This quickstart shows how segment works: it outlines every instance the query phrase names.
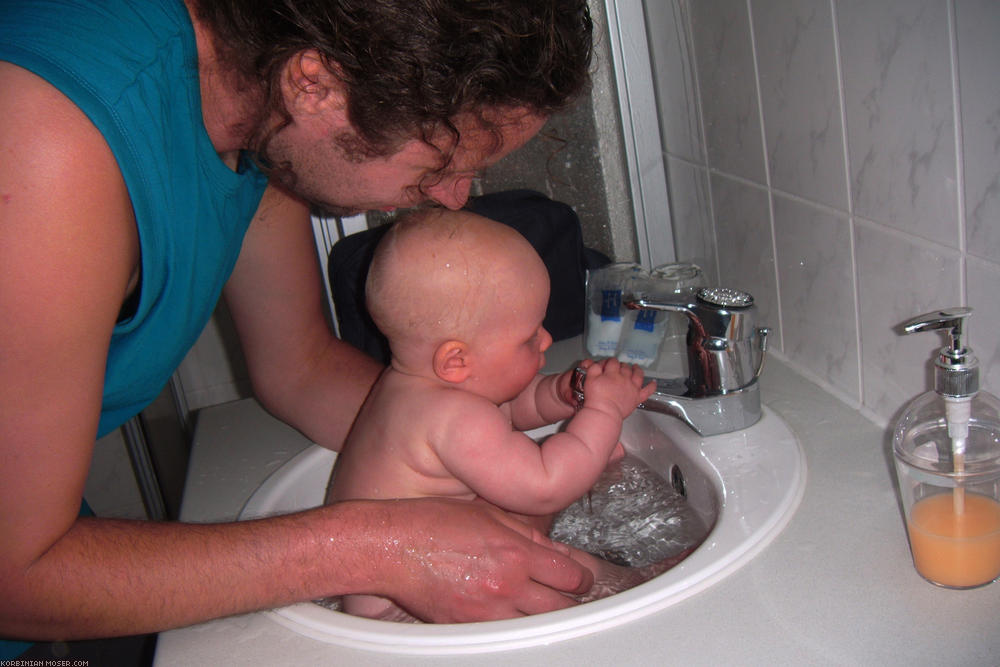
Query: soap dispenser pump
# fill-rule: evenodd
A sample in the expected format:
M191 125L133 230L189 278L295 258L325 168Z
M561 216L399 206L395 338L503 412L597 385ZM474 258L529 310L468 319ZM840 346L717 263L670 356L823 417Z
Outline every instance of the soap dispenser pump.
M987 584L1000 577L1000 400L979 388L979 362L965 343L965 322L972 312L971 308L950 308L915 317L902 325L903 334L943 330L948 336L948 344L939 350L934 363L934 389L918 396L905 407L893 428L893 446L900 491L914 565L919 574L932 583L949 588L971 588Z

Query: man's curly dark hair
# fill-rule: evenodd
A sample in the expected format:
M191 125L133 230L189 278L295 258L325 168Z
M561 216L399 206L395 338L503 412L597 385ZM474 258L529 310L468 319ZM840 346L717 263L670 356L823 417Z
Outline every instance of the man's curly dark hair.
M460 114L473 113L486 128L496 131L483 115L483 111L522 108L545 117L566 106L588 85L592 42L592 23L586 0L197 0L197 15L212 27L216 48L222 48L227 63L243 81L260 86L265 101L264 117L275 111L290 121L281 99L279 76L291 56L315 48L346 87L349 118L362 144L358 149L365 156L388 155L402 138L419 137L427 141L437 129L445 129L457 140L458 133L452 121ZM266 140L283 125L277 125L258 138L257 151L266 164Z

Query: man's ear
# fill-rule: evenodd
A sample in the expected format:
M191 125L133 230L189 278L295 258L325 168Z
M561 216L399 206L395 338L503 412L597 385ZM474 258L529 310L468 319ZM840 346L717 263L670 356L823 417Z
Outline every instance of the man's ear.
M447 382L457 384L462 382L471 374L471 368L468 345L461 341L455 340L449 340L439 345L435 350L432 361L435 374L441 379Z
M328 65L315 49L307 49L290 58L286 66L285 93L286 104L292 109L307 113L327 112L331 109L343 111L346 109L346 98L345 87L334 71Z

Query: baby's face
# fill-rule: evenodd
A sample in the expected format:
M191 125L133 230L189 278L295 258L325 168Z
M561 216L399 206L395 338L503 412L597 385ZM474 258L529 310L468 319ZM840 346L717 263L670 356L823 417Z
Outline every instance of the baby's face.
M544 284L534 283L534 289L501 300L494 317L490 318L492 330L485 332L478 350L476 376L480 392L498 404L512 399L523 391L545 364L545 351L552 345L552 337L542 324L546 313L549 293L548 281L546 274Z

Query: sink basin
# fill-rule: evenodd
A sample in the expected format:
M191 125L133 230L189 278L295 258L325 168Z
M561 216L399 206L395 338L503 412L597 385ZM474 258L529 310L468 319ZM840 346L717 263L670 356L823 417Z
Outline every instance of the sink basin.
M762 419L752 427L733 433L703 437L670 416L638 411L626 420L621 439L628 452L644 461L668 480L681 477L689 503L711 529L703 543L676 567L640 585L607 598L563 610L518 619L464 624L399 624L350 616L312 603L302 603L265 612L278 623L305 636L343 646L387 653L432 654L482 653L546 644L592 633L652 614L710 587L749 561L777 536L792 517L803 494L806 475L803 453L794 435L780 417L765 406ZM336 453L313 445L274 472L251 497L240 514L242 519L292 512L321 505Z

